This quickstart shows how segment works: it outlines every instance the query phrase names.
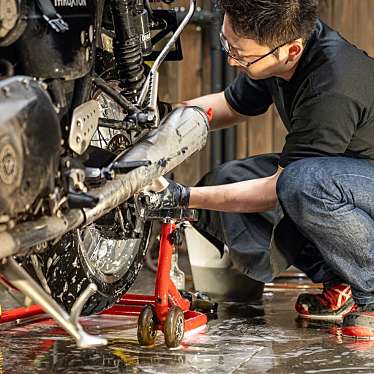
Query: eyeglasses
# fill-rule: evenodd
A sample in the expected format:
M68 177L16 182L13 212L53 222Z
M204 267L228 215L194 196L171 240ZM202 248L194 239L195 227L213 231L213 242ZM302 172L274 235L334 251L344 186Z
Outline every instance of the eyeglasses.
M219 37L220 35L220 40L222 47L224 51L230 58L234 60L239 64L244 67L247 68L259 61L274 53L276 50L284 46L290 42L288 42L284 43L271 50L271 51L260 57L251 62L245 61L232 54L232 49L230 45L221 30Z

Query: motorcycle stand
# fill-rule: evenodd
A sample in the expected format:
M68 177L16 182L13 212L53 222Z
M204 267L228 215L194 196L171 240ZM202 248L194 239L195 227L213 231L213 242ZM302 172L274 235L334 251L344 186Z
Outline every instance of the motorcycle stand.
M27 308L19 308L2 313L0 317L0 323L16 321L22 318L36 316L46 312L67 332L75 339L79 348L88 348L105 345L107 344L107 340L99 336L94 336L89 334L84 331L78 320L82 309L89 297L97 291L97 286L94 284L90 284L85 291L82 292L72 307L70 315L55 302L18 263L11 257L4 260L0 265L0 273L5 276L6 280L18 290L38 304L39 305L33 305Z
M194 330L206 326L208 319L204 313L191 310L191 304L189 300L181 295L170 278L170 271L175 238L177 231L176 222L196 219L194 211L176 214L167 211L158 213L157 218L163 220L160 244L157 275L154 295L125 294L119 302L109 309L100 314L106 315L127 316L139 316L137 335L139 342L142 346L151 346L155 344L157 331L162 331L165 338L165 343L168 348L175 348L179 346L185 332ZM93 283L82 293L73 306L70 316L44 291L14 259L10 258L0 265L0 271L10 283L38 304L0 312L0 324L30 318L30 323L35 322L35 317L41 316L46 312L51 316L76 340L78 347L83 348L88 348L107 344L107 340L101 337L87 334L79 323L78 319L83 306L87 300L96 291L96 287Z
M170 277L171 262L174 249L174 243L177 239L177 227L176 222L196 220L196 211L190 210L178 210L174 211L166 210L153 212L152 215L147 214L147 218L162 220L161 234L158 265L154 295L150 296L133 294L127 294L114 306L108 310L103 312L103 314L126 315L139 315L137 335L140 345L145 346L153 346L155 342L157 331L162 331L165 339L165 343L168 348L175 348L179 346L183 338L185 332L194 330L202 327L206 325L208 320L206 314L197 311L191 310L191 304L189 300L181 295ZM216 304L212 304L213 309Z

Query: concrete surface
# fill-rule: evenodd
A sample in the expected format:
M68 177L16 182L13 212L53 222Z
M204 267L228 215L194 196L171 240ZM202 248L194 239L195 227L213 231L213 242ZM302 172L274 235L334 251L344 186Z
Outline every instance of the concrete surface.
M217 319L210 321L206 330L185 338L181 347L176 350L167 350L160 335L155 348L140 348L136 339L136 318L91 317L81 322L92 332L99 332L109 337L110 343L108 347L92 350L78 350L72 341L51 320L12 328L1 326L0 345L0 373L194 373L288 373L374 373L374 342L357 342L330 334L330 330L335 326L297 320L293 306L299 290L267 291L264 296L263 305L253 305L224 302L220 303ZM136 282L135 289L151 291L153 287L153 274L144 270ZM6 305L15 304L8 297ZM4 301L7 297L1 294L0 299Z

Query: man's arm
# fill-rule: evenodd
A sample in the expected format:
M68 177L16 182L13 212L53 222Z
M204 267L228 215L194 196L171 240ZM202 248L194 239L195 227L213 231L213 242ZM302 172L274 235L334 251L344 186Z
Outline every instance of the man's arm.
M213 111L213 119L210 125L210 130L213 131L225 128L230 127L243 121L246 117L241 115L234 110L228 103L224 95L223 90L222 92L208 95L200 97L190 100L184 102L180 104L173 105L173 107L183 106L196 106L201 108L207 112L211 107Z
M190 190L189 208L195 208L204 209L227 212L241 212L245 213L262 212L273 209L275 207L277 199L276 188L277 180L283 169L279 169L276 174L269 177L262 178L224 185L217 186L193 187Z

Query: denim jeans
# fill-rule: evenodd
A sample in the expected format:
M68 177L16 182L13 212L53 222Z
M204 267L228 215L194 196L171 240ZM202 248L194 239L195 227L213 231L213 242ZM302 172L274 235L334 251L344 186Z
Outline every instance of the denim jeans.
M278 181L277 188L278 199L284 211L300 232L318 251L324 264L330 269L342 280L351 286L355 301L359 304L374 303L374 165L365 160L345 157L323 157L319 158L307 158L293 163L285 168Z
M345 157L305 158L286 167L278 181L277 188L278 198L283 210L284 217L278 225L274 235L275 241L287 260L288 265L294 265L306 273L313 282L322 282L328 285L343 282L351 285L356 302L363 304L374 302L374 166L367 161ZM224 243L229 247L231 258L235 266L245 274L254 279L265 282L270 281L275 275L272 271L270 245L275 217L275 211L248 214L238 213L226 213L203 210L197 228L219 247L218 243ZM230 162L222 165L205 176L198 185L219 185L268 176L276 173L279 154L268 154Z

